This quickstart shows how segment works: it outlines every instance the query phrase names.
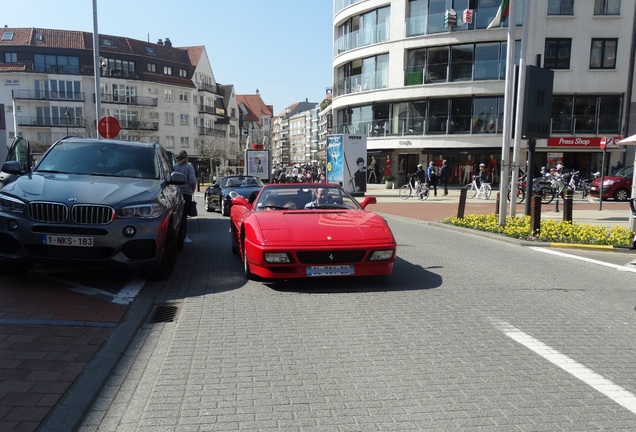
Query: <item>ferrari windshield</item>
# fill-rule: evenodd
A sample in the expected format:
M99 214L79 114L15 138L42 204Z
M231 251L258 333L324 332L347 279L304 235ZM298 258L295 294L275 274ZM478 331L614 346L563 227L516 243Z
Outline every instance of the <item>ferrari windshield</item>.
M361 209L359 203L343 189L339 185L325 184L279 184L275 185L266 185L261 192L254 206L255 211L276 210L312 210L321 209L342 210Z

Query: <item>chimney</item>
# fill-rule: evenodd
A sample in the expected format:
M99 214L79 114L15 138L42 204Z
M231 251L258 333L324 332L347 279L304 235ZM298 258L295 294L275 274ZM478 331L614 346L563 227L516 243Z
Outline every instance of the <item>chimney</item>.
M157 44L159 45L163 45L163 41L162 39L158 39Z
M172 48L172 44L169 38L165 38L165 46L169 48Z

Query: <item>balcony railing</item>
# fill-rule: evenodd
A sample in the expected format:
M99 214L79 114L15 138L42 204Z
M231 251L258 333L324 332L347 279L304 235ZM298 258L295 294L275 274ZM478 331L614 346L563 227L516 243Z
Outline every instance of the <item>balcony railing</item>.
M159 122L144 121L132 120L118 119L121 129L131 130L154 131L159 131Z
M335 55L360 47L382 42L389 40L389 28L387 24L380 24L375 26L371 26L352 32L342 36L335 41L334 48L334 53Z
M84 92L60 92L56 91L36 90L16 89L11 91L13 99L31 100L72 101L84 101L85 96Z
M139 96L126 96L107 94L101 94L101 102L106 103L122 104L127 105L147 106L151 106L155 107L158 106L158 98L147 97Z
M197 89L200 91L208 92L216 94L220 94L219 93L218 85L214 84L204 83L197 83Z
M373 72L374 73L362 74L353 76L337 81L336 86L336 96L340 96L346 94L354 93L371 90L386 88L388 81L386 74L380 74Z
M210 136L214 137L225 138L226 136L226 132L222 130L206 127L199 127L199 135Z
M85 119L72 117L68 119L68 124L66 117L54 117L22 116L18 116L17 121L18 125L24 127L59 127L80 128L85 128L86 124Z

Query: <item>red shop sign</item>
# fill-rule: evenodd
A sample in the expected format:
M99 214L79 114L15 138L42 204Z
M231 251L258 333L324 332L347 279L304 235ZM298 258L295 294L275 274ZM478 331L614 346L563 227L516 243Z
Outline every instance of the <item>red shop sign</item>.
M567 148L571 147L580 148L601 148L601 141L602 137L549 137L547 143L548 147L556 147Z

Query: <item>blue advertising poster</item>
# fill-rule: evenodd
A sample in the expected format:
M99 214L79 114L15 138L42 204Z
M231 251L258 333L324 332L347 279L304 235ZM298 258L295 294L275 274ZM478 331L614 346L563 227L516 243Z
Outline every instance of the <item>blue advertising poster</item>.
M327 160L326 169L326 176L327 182L338 183L343 184L343 135L327 135L326 162Z

